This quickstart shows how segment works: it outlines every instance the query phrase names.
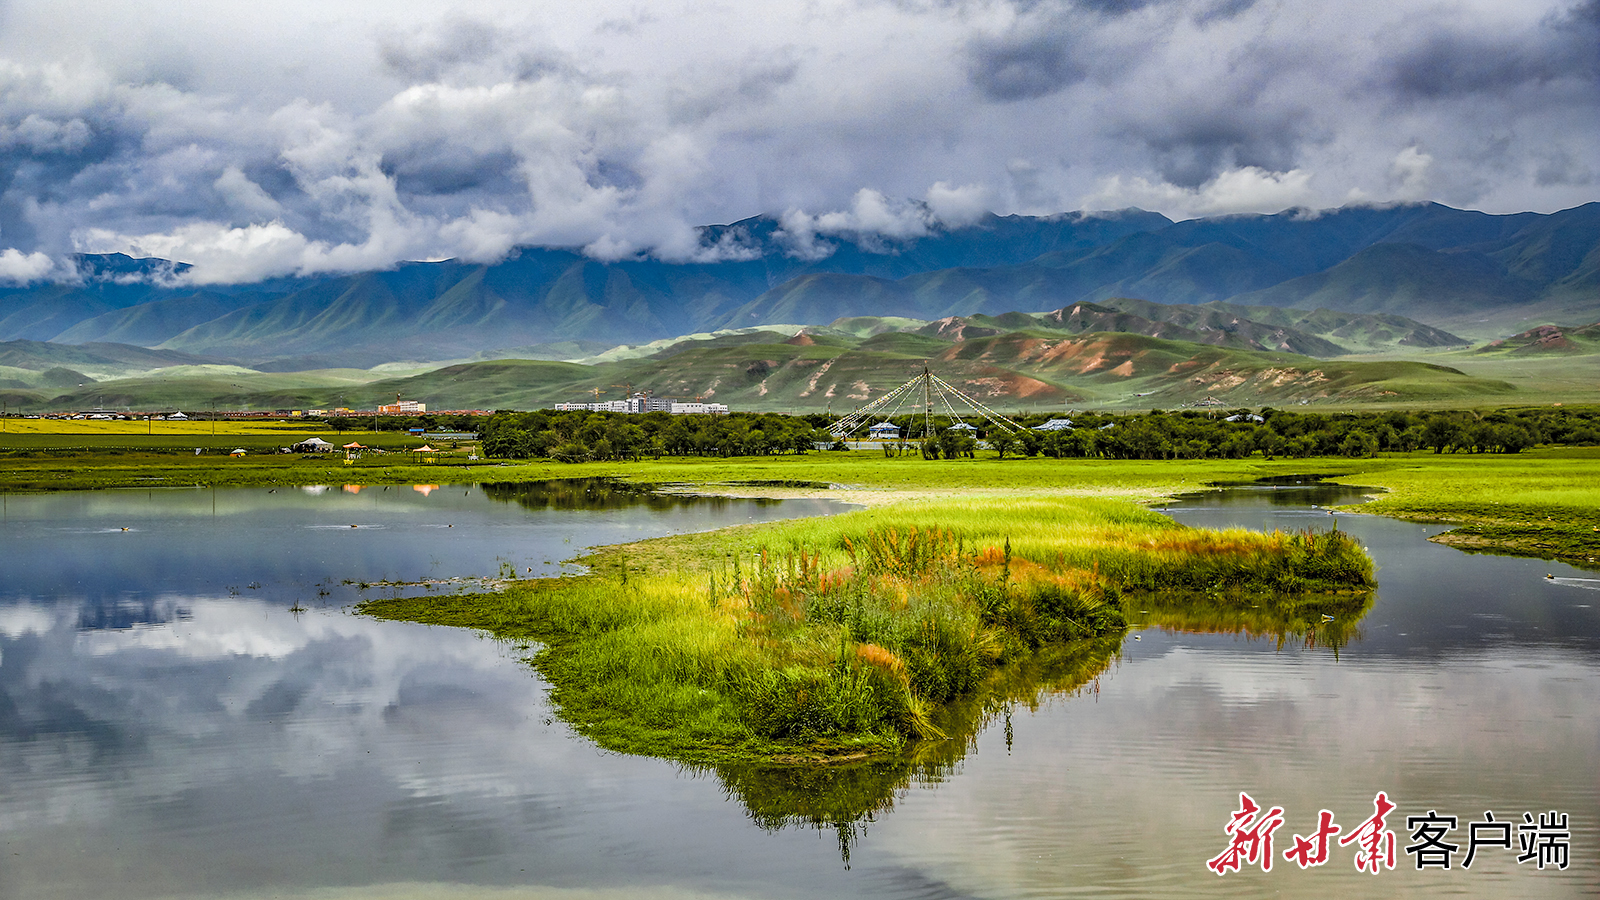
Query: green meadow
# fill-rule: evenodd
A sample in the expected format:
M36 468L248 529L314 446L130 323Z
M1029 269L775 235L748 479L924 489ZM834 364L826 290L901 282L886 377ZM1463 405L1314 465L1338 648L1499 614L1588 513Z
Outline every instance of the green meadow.
M1546 449L1511 455L1417 453L1371 460L1357 471L1342 475L1333 480L1383 489L1372 501L1353 510L1413 520L1446 523L1456 527L1432 540L1462 549L1557 559L1580 567L1595 568L1600 560L1600 447Z
M673 537L602 549L580 560L591 569L585 576L512 583L496 594L368 601L359 610L378 617L481 629L499 638L540 646L532 660L551 683L563 718L603 747L711 765L742 760L795 763L834 762L895 753L915 743L946 738L951 706L990 684L994 674L1043 650L1120 637L1128 626L1129 605L1148 613L1147 597L1191 596L1231 608L1268 607L1292 617L1310 594L1344 613L1363 610L1373 586L1372 564L1358 543L1340 532L1287 534L1193 529L1126 501L1065 497L1015 498L1001 505L984 498L894 504L836 516Z
M1371 601L1372 569L1363 548L1343 534L1270 534L1189 529L1143 507L1186 492L1289 475L1319 476L1373 488L1374 501L1349 510L1456 525L1436 540L1470 550L1536 555L1592 566L1600 553L1600 448L1538 448L1514 454L1410 452L1363 458L1132 460L975 457L940 461L873 451L832 451L738 458L682 457L569 464L472 459L470 445L424 456L408 452L422 439L398 433L336 433L310 424L276 424L190 423L163 434L139 423L30 423L31 430L0 432L0 489L13 491L173 485L497 483L603 476L683 492L838 498L866 507L846 515L735 528L601 549L584 558L585 576L511 582L495 593L373 601L360 609L369 615L478 629L530 648L565 720L604 747L719 767L925 757L936 738L965 734L1024 682L1083 685L1115 657L1115 647L1129 626L1228 631L1337 649L1351 639ZM312 456L273 451L311 435L390 451ZM1040 676L1046 658L1073 662Z
M682 491L773 496L827 496L870 505L950 497L999 498L1018 494L1118 498L1150 503L1185 492L1288 475L1313 474L1375 488L1373 501L1358 510L1459 526L1436 540L1467 549L1517 553L1592 565L1600 556L1600 447L1546 447L1513 454L1397 452L1362 458L1123 460L1034 457L997 459L985 452L973 458L926 460L913 453L887 457L880 451L834 451L730 458L690 457L573 463L473 459L470 444L423 456L407 452L425 440L399 432L335 431L314 423L218 423L212 436L209 423L74 422L9 419L0 437L0 491L69 490L121 487L315 484L512 483L601 476ZM347 461L342 454L281 454L277 449L314 435L341 445L353 441L383 451ZM234 448L248 451L244 457L227 456Z

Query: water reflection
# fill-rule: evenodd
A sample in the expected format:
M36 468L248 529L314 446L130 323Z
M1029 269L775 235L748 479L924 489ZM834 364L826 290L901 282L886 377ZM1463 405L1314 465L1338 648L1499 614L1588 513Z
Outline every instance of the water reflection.
M834 829L842 857L848 865L852 846L865 824L890 811L909 786L938 784L976 747L977 737L997 719L1004 719L1008 750L1012 737L1011 717L1017 709L1035 713L1044 703L1099 692L1101 677L1121 658L1125 641L1120 637L1052 647L996 670L976 693L949 705L936 723L949 739L916 743L894 759L813 767L737 765L714 768L730 796L739 799L757 825L770 830L793 826ZM1328 650L1336 659L1340 648L1360 638L1360 621L1374 605L1373 592L1355 594L1233 597L1175 594L1130 598L1135 628L1152 628L1170 634L1225 634L1269 643L1281 650L1292 644L1301 650Z
M1007 669L942 724L956 739L917 747L903 759L804 772L738 768L689 770L658 760L603 753L562 726L520 650L461 630L372 621L318 605L296 619L284 609L295 595L245 577L286 563L253 559L293 552L317 561L323 542L344 541L329 565L361 564L368 544L385 560L439 544L422 529L454 521L463 544L439 569L515 552L532 562L619 534L705 521L688 505L580 530L581 510L540 509L451 487L424 495L406 490L216 493L180 490L183 503L89 495L10 500L0 590L0 899L46 896L193 897L1043 897L1377 896L1588 897L1600 895L1600 712L1600 623L1592 590L1562 581L1593 575L1536 561L1464 555L1425 540L1438 528L1341 513L1338 525L1366 541L1379 565L1379 594L1358 608L1178 617L1157 598L1122 647L1066 648ZM1202 867L1219 849L1240 789L1289 811L1279 842L1306 831L1321 807L1353 823L1382 788L1409 814L1433 809L1465 817L1558 809L1573 816L1572 867L1542 872L1493 856L1464 871L1356 873L1346 851L1320 870L1277 867L1218 878ZM1171 514L1196 525L1323 526L1334 497L1288 502L1281 492L1250 491L1186 503ZM106 574L127 534L94 530L131 524L166 537L142 546L170 554ZM721 522L796 509L732 506ZM187 566L247 573L208 586ZM1358 626L1337 634L1322 615ZM339 569L311 569L313 584Z
M527 483L489 483L481 486L486 496L493 500L516 504L530 510L603 510L642 507L654 510L694 509L719 510L748 504L763 508L772 508L784 502L765 498L736 499L713 496L659 493L650 485L628 483L602 478L590 478Z
M1167 633L1226 634L1270 642L1280 651L1294 643L1307 650L1322 648L1332 651L1336 659L1341 648L1364 637L1359 624L1375 603L1375 592L1289 597L1258 596L1245 599L1174 593L1132 600L1131 618L1135 627L1156 627Z
M979 690L942 710L935 723L947 736L945 740L916 742L898 757L820 766L729 765L713 768L730 796L738 798L756 824L768 830L795 826L837 829L845 860L857 824L892 810L895 798L911 784L935 784L953 771L972 747L977 735L997 717L1009 717L1014 707L1037 708L1043 694L1066 696L1094 688L1096 681L1116 659L1121 640L1096 640L1046 650L996 670Z
M592 479L511 485L461 486L369 486L357 493L322 485L283 488L126 490L7 496L0 534L7 564L0 576L0 602L16 599L50 603L66 596L85 604L84 628L155 624L161 596L232 596L311 607L349 603L372 595L361 586L392 582L448 590L470 587L449 582L513 569L521 575L554 575L573 570L564 563L589 546L786 517L823 514L846 507L826 501L782 501L658 496L638 488Z

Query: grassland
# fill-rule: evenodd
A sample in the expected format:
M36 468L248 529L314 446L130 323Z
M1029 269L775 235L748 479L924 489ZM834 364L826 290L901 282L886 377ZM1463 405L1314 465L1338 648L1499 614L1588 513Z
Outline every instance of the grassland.
M894 753L911 743L947 737L948 706L986 687L995 672L1047 648L1119 637L1127 626L1127 602L1157 595L1190 595L1227 606L1298 607L1304 594L1349 591L1339 602L1361 608L1373 583L1371 562L1356 542L1340 533L1293 534L1194 530L1125 501L1055 497L1015 498L1004 504L968 499L896 504L833 517L768 524L605 548L586 558L587 576L514 584L497 594L372 601L360 610L379 617L480 628L502 638L542 644L534 661L554 687L553 699L577 730L610 749L716 764L742 760L809 762L848 760Z
M274 451L311 435L399 452L417 446L418 438L392 432L333 432L305 424L219 422L213 438L209 423L154 423L155 434L144 434L145 423L11 419L0 439L0 490L56 490L163 485L269 485L344 482L367 484L532 482L561 478L608 477L675 490L756 496L821 496L872 505L963 496L978 499L1016 496L1113 497L1146 503L1216 484L1243 483L1274 476L1314 473L1384 490L1359 511L1458 525L1434 540L1463 548L1554 558L1587 567L1600 560L1600 448L1546 448L1514 454L1394 453L1368 458L1197 460L1005 459L986 458L928 461L916 456L885 457L875 450L734 458L677 457L631 462L554 463L471 460L465 447L424 459L405 453L368 454L349 462L334 454L308 458ZM244 458L224 455L237 447L250 451Z
M1531 398L1544 403L1558 401L1572 404L1600 402L1600 353L1556 354L1542 356L1479 352L1474 350L1451 350L1343 357L1339 361L1377 363L1421 360L1455 369L1475 379L1513 384L1519 391L1503 396L1507 405L1527 404ZM1454 398L1435 396L1405 402L1391 398L1363 405L1367 408L1381 408L1387 406L1441 408L1465 403L1482 404L1485 398Z
M1431 540L1462 549L1555 559L1593 569L1600 560L1600 448L1564 448L1511 455L1416 454L1369 461L1360 471L1334 479L1346 483L1375 486L1387 490L1356 511L1457 526Z
M319 483L340 479L364 483L467 482L493 479L472 478L466 450L459 450L432 456L431 461L403 452L419 445L423 439L396 432L335 432L318 423L270 422L215 422L188 422L93 421L8 419L0 436L0 490L19 491L100 489L114 487L264 485ZM346 462L342 454L320 454L313 457L279 453L281 448L317 436L341 445L352 441L386 451ZM242 458L228 455L239 448L247 452Z

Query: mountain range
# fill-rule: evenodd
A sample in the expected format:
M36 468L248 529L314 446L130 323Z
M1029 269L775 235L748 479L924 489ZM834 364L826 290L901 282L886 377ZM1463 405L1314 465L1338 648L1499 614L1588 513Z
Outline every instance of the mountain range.
M169 378L163 370L101 383L72 385L66 369L56 369L59 390L50 390L41 374L29 390L6 393L12 408L153 408L168 406L239 408L371 407L396 395L422 400L432 409L549 407L552 403L648 390L659 396L714 399L741 410L846 411L893 389L926 367L986 403L1010 410L1094 406L1258 405L1309 402L1361 403L1474 402L1515 392L1510 383L1435 364L1401 360L1321 359L1277 345L1332 345L1302 331L1229 321L1234 330L1177 325L1083 302L1056 311L922 320L878 317L845 318L830 326L745 329L604 354L583 363L510 359L469 362L373 380L332 373L243 373L222 367L189 366L183 378ZM1194 311L1190 318L1220 315L1204 307L1170 307Z
M80 256L78 282L0 289L0 340L76 345L120 343L275 371L512 356L577 359L609 348L704 332L774 325L817 326L864 316L955 322L938 327L991 328L985 317L1067 310L1060 321L1036 320L1036 327L1071 332L1118 331L1239 349L1263 349L1313 355L1438 347L1503 336L1536 324L1579 325L1600 318L1600 202L1550 214L1494 215L1424 203L1216 217L1176 222L1142 209L1036 217L991 215L963 227L930 227L925 235L898 240L863 233L815 236L801 247L775 218L762 217L701 229L704 261L678 263L645 258L605 262L565 249L526 248L495 264L409 262L386 271L276 279L247 285L191 285L195 271L182 262L103 255Z

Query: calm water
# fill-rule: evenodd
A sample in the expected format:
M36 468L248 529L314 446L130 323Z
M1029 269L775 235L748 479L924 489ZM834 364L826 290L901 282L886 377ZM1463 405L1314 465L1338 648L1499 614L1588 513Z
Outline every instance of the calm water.
M1259 621L1188 623L1184 632L1153 609L1117 659L1054 660L1017 673L970 719L967 738L924 750L921 758L815 776L755 771L701 771L598 751L551 718L542 683L508 647L456 630L367 621L342 610L362 582L448 580L508 568L548 573L583 546L827 509L828 505L640 498L587 484L543 490L192 491L118 492L5 498L0 606L0 898L121 897L933 897L1327 895L1593 896L1600 892L1600 583L1594 574L1538 561L1463 554L1424 540L1441 529L1344 514L1337 525L1367 541L1379 566L1380 591L1368 608L1311 631ZM1379 789L1399 803L1388 824L1409 844L1402 817L1433 810L1467 819L1559 810L1571 816L1571 866L1564 872L1516 865L1507 850L1484 851L1469 870L1419 872L1401 849L1395 872L1357 874L1347 847L1310 872L1285 862L1219 878L1205 870L1241 791L1287 810L1278 853L1326 807L1349 829L1368 816ZM1328 528L1337 490L1247 489L1179 504L1170 513L1191 525Z

